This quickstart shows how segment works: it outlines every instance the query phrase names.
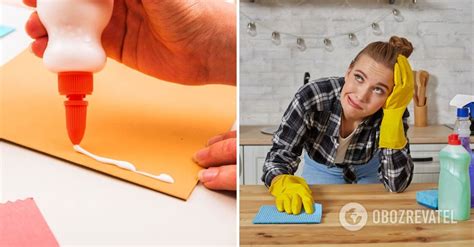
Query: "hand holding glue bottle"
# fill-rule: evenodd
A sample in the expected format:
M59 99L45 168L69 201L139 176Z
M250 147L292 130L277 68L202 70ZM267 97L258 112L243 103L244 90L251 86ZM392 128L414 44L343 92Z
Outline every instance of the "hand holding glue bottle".
M101 42L107 56L131 68L153 77L167 81L187 85L222 84L235 86L236 82L236 5L225 1L214 1L202 0L190 1L174 0L164 1L86 0L23 0L24 4L30 7L41 7L42 2L51 4L55 19L59 17L61 21L69 19L70 15L81 16L79 20L89 23L88 18L96 18L90 13L82 17L83 11L78 10L84 8L88 11L92 11L92 5L81 5L84 7L66 7L58 8L64 4L75 6L83 2L88 3L113 2L112 16L102 33ZM230 131L209 139L207 146L198 151L194 157L195 162L204 168L198 175L199 179L207 188L219 190L236 190L236 131ZM25 26L27 34L34 39L31 45L31 50L37 57L43 57L47 55L45 50L50 49L51 35L54 31L46 24L42 13L33 12ZM103 12L101 18L109 19L109 12ZM101 30L98 20L95 20L94 27ZM82 97L82 102L87 93L81 93ZM77 102L76 95L71 100ZM93 70L87 72L97 72Z
M59 1L51 0L37 0L37 6L38 16L49 34L49 41L43 56L43 62L47 69L58 74L58 85L59 93L68 97L65 102L67 131L71 142L75 145L79 145L85 133L87 109L88 102L84 100L86 95L92 94L93 88L93 73L100 71L105 66L106 56L101 44L101 35L111 17L113 8L113 0L63 0Z

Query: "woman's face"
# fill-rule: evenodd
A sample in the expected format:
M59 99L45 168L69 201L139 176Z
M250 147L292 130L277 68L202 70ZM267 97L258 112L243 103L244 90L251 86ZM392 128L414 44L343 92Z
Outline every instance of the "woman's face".
M378 63L370 57L366 55L361 55L356 63L346 72L344 85L341 92L341 102L345 119L355 121L360 121L378 111L384 105L394 86L393 77L393 70L382 64Z

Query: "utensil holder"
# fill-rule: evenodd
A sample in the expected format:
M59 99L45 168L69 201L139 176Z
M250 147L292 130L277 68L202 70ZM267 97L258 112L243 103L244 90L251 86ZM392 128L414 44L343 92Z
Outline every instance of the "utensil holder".
M416 128L417 127L426 127L427 125L427 104L423 105L425 106L414 106L415 118L414 120Z

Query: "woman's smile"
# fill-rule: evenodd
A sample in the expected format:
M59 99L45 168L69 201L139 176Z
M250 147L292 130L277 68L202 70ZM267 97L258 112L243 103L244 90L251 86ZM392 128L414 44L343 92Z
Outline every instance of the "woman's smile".
M350 95L347 95L346 99L347 99L348 104L353 108L357 109L358 110L363 110L362 106L360 104L356 103L356 101L352 99Z

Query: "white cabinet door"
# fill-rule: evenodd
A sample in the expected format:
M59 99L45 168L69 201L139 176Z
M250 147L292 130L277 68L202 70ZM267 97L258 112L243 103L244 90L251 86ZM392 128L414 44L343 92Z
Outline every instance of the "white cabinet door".
M263 167L267 154L270 150L271 146L252 146L247 145L240 147L243 154L243 181L240 182L247 185L264 184L261 180L263 173ZM298 170L295 175L301 175L303 168L303 157L300 157L301 161Z
M263 184L263 183L260 179L263 173L263 165L267 154L271 147L272 146L243 146L243 150L244 172L244 184L248 185Z
M244 154L244 150L243 146L240 146L239 149L239 165L238 169L239 173L239 183L241 184L245 184L244 181L244 159L243 161Z
M439 152L448 144L410 144L410 149L412 158L414 162L414 175L412 183L438 183L439 177L440 165L439 156ZM471 144L471 150L474 146L474 144Z
M413 176L412 183L437 183L439 178L439 171L440 167L439 162L439 151L447 145L445 144L410 144L411 157L412 157L414 164L414 172Z

